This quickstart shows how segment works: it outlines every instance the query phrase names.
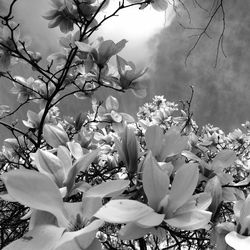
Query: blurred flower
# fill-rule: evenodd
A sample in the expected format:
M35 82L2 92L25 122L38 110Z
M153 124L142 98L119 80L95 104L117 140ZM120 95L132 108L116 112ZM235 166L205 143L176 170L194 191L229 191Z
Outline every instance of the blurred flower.
M144 75L147 69L139 70L141 71L136 71L136 67L134 63L130 61L127 61L121 57L117 55L116 57L119 76L119 81L118 79L117 84L123 89L131 89L136 96L141 97L145 97L146 93L145 86L142 85L142 83L138 82L137 79Z
M51 0L53 5L54 9L50 10L44 17L45 19L50 20L49 24L48 25L49 28L53 28L57 26L59 26L60 30L64 33L68 33L69 31L73 31L74 27L74 12L76 7L75 7L71 1L67 0Z
M29 77L28 79L24 79L24 78L20 76L15 76L14 79L13 84L15 86L11 89L11 93L16 94L17 94L17 101L20 103L22 103L30 99L36 95L35 91L33 88L33 87L36 82L37 81L33 79L35 78Z
M99 38L97 44L95 45L90 45L84 42L75 42L75 43L80 51L89 53L91 56L93 61L97 64L101 70L110 59L113 56L120 52L125 46L127 42L125 39L122 40L117 43L115 43L111 40L103 40L103 38Z
M20 29L18 28L16 23L12 22L8 23L13 30L13 34L9 27L5 26L0 27L0 68L5 69L7 69L11 63L11 50L16 50L16 44L19 40L20 36Z

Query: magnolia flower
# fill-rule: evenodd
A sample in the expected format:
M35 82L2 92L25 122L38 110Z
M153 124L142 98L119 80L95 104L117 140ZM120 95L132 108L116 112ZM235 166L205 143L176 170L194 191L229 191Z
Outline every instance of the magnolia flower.
M234 231L232 231L225 236L225 240L227 244L236 250L246 250L250 249L250 195L248 195L245 201L237 201L235 205L234 206L234 212L236 219L236 226Z
M61 194L53 181L45 175L35 171L21 169L23 170L15 170L5 174L2 177L7 189L9 195L12 199L30 207L32 212L29 227L29 231L20 239L15 241L3 249L8 250L15 250L13 249L25 250L29 249L44 250L85 249L101 249L100 245L95 248L91 246L99 243L94 237L98 229L103 223L101 220L90 220L92 216L90 208L91 206L94 212L100 207L101 203L96 202L96 199L91 199L85 200L85 203L67 203L63 202Z
M30 110L27 111L27 116L28 118L27 122L26 120L23 120L23 123L26 127L31 128L35 128L35 129L39 128L40 122L42 117L44 113L44 109L43 109L38 113L36 113ZM45 121L46 122L53 119L48 118L50 117L48 116L50 115L46 116Z
M53 5L54 9L49 11L44 17L46 19L50 20L49 24L48 25L49 28L53 28L57 26L59 26L60 30L64 33L68 33L69 31L73 31L74 27L74 17L75 7L71 1L65 0L51 0Z
M147 69L139 70L141 71L136 71L136 67L134 63L130 61L127 61L121 57L117 55L116 57L117 61L117 66L119 75L119 79L116 83L123 89L131 89L136 96L141 97L145 97L146 93L145 86L141 85L143 84L139 82L136 80L138 79L143 75L144 75Z
M68 197L74 192L84 189L90 185L83 181L76 184L75 181L76 176L78 175L80 171L85 171L89 166L93 162L97 156L100 150L97 150L83 154L82 150L79 144L69 142L68 144L70 151L64 146L59 146L57 150L57 155L55 155L51 152L39 149L36 153L31 154L33 161L39 172L47 176L56 183L56 184L64 194L63 197ZM71 155L73 155L76 160L72 165Z
M115 43L111 40L104 40L100 38L97 45L95 46L82 42L75 42L75 43L80 51L89 53L91 55L92 59L98 66L98 67L102 69L106 63L110 60L110 58L120 52L125 46L127 42L125 39L122 40L117 43Z
M225 172L224 170L229 167L234 163L236 159L236 155L234 151L230 150L222 150L216 155L212 161L208 163L198 157L192 153L188 151L183 151L181 154L189 159L199 163L201 171L200 179L207 181L205 189L206 192L210 192L212 196L212 202L209 208L209 210L215 213L219 205L223 201L234 201L244 198L244 193L240 190L236 188L230 187L222 187L229 184L232 185L236 185L233 182L233 178L230 174Z
M164 221L171 226L185 230L194 230L207 227L211 217L211 212L205 211L211 203L211 198L209 193L204 193L193 195L195 189L198 181L199 170L197 164L187 164L177 171L170 190L170 179L167 171L157 163L150 152L147 156L143 164L143 189L147 198L149 206L140 202L132 200L114 200L109 202L97 211L95 217L111 223L123 223L127 224L119 231L121 239L134 239L142 237L149 232L154 233L155 231L155 227L159 225Z
M105 197L113 197L119 195L126 189L129 184L129 180L117 180L106 182L88 189L83 196L82 202L68 203L63 201L62 196L58 188L52 180L46 175L35 171L22 169L11 171L1 176L8 191L9 200L15 201L31 208L31 217L29 225L29 231L20 239L15 241L3 249L6 250L25 250L29 249L44 250L63 250L70 249L79 250L83 249L94 250L102 249L100 242L95 237L98 230L104 223L102 220L94 219L93 215L102 205L102 199ZM6 196L1 197L6 199Z
M35 98L37 94L36 90L33 89L34 86L38 80L34 80L34 78L30 77L28 79L24 79L24 78L20 76L16 76L14 79L13 83L14 87L11 89L11 93L16 94L17 94L17 101L20 103L22 103L30 99Z

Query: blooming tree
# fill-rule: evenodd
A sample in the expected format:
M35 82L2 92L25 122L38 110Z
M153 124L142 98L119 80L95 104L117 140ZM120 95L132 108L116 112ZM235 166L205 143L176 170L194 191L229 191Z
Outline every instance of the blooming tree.
M1 154L1 206L3 213L0 218L1 222L1 247L6 250L35 250L125 249L250 249L249 216L250 212L249 179L249 121L243 125L245 132L239 129L227 135L221 130L211 125L199 128L192 118L191 105L193 94L181 107L174 103L167 102L163 97L155 97L152 103L148 103L141 107L136 118L119 111L119 101L111 95L101 103L95 99L95 92L102 87L120 92L132 91L136 97L145 96L146 90L141 81L146 69L137 70L135 64L121 57L119 53L126 45L126 39L116 42L100 38L93 42L92 35L104 22L117 14L120 10L137 6L143 11L149 4L157 11L165 10L168 6L168 2L164 0L125 0L117 2L117 7L114 12L104 15L103 11L109 4L109 0L52 0L52 9L44 16L49 22L49 28L59 27L64 36L59 40L63 51L51 54L45 63L41 54L36 51L29 50L30 41L22 36L19 25L15 21L12 13L16 0L12 0L6 15L1 15L0 38L0 77L10 80L13 85L11 92L17 96L18 107L12 110L5 105L0 105L0 124L5 127L12 133L13 137L5 139ZM92 109L85 115L81 114L75 118L66 118L60 115L57 105L64 99L71 95L92 102ZM23 124L26 129L20 129L17 124L8 124L5 120L30 103L39 106L39 112L34 111L31 105ZM13 75L12 71L16 63L26 63L34 72L34 76L27 78ZM110 61L111 57L116 57L116 70L111 69Z

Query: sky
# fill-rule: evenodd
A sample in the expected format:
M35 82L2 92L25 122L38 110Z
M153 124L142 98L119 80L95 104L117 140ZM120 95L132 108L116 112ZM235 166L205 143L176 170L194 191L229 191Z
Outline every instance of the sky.
M119 12L119 15L108 20L104 24L97 33L97 36L102 36L106 39L112 39L116 42L122 39L129 40L124 50L121 54L122 56L126 55L129 60L142 63L148 61L152 53L149 49L147 43L150 38L156 34L163 28L169 25L173 17L173 12L171 7L165 12L157 12L150 6L142 11L136 6ZM19 0L17 4L16 15L17 13L18 18L22 23L23 29L35 39L34 42L43 50L48 48L52 49L57 47L56 39L63 35L58 28L51 29L47 29L48 21L41 17L50 9L51 9L50 0ZM119 0L111 0L110 5L102 14L107 15L113 11L117 6Z

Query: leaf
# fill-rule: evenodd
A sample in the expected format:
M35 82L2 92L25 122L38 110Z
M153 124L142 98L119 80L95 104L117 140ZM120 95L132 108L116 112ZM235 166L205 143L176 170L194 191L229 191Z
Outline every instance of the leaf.
M102 198L107 197L114 197L122 193L128 186L130 182L129 180L109 180L111 181L104 182L98 185L91 187L84 195L84 197L98 197Z
M147 215L152 213L153 209L144 204L139 202L135 200L125 200L127 199L122 200L116 199L118 200L112 200L110 201L98 210L96 214L94 216L107 222L120 224L123 223L134 222Z
M160 201L165 197L168 192L169 186L169 177L167 173L162 170L159 166L157 162L152 155L151 150L147 155L144 161L143 166L143 188L146 195L148 199L149 205L150 206L156 211L157 211Z
M199 174L198 165L193 163L189 163L187 164L186 164L177 171L173 181L169 197L169 205L167 209L167 210L171 212L175 212L175 210L179 208L187 202L191 197L196 187L198 180Z
M169 219L165 219L165 222L172 226L173 227L184 230L195 230L203 228L206 229L210 220L212 213L207 211L199 210L195 210L184 213L183 213L179 215L175 215L174 217Z
M8 246L2 249L6 250L35 250L33 249L40 250L53 250L55 245L61 237L65 229L52 225L42 225L44 226L40 226L36 227L32 230L25 234L24 236L8 245Z
M59 189L57 188L55 183L47 176L38 172L30 170L26 170L15 170L4 174L4 182L6 186L8 193L15 199L22 204L28 206L32 208L49 212L53 214L58 220L61 225L67 226L68 220L67 222L65 210Z

